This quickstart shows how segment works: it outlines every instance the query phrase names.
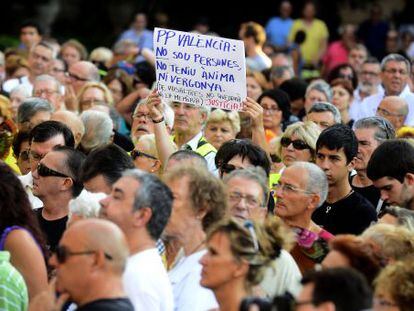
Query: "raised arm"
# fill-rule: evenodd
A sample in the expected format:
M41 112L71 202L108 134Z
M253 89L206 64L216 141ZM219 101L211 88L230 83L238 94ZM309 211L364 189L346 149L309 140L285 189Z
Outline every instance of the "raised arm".
M175 152L176 149L174 143L171 139L166 126L162 111L162 104L161 99L157 92L157 90L153 90L147 99L146 104L149 110L150 116L154 124L154 131L157 149L161 162L165 165L167 161L171 154Z
M269 148L266 140L265 131L263 123L263 109L260 104L255 101L250 97L246 97L246 98L243 102L243 112L247 114L252 120L252 141L259 146L265 150L269 156Z

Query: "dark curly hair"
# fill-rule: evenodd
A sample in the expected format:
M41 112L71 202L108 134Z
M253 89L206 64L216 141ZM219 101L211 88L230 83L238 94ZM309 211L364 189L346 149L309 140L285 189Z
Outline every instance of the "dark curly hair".
M9 166L3 163L0 163L0 233L4 231L7 227L14 226L19 226L28 230L33 236L37 243L41 248L44 255L47 255L44 236L41 230L37 219L33 211L27 195L20 181Z

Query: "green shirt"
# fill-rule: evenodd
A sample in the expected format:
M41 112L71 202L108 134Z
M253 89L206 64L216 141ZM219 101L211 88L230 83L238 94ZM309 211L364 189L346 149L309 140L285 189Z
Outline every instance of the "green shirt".
M0 310L27 310L28 306L28 294L26 285L24 280L22 276L9 262L10 258L10 253L6 251L0 251Z

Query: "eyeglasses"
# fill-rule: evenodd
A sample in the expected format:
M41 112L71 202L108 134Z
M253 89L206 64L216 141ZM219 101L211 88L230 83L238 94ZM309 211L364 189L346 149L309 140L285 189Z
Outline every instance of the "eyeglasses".
M261 207L262 205L262 203L255 197L251 195L242 194L242 193L235 191L229 193L229 200L232 204L236 204L240 202L243 198L244 199L247 206L253 208Z
M74 80L86 82L90 80L91 79L82 78L70 72L68 72L69 79L70 78Z
M274 185L275 190L278 191L278 190L284 192L296 193L299 192L308 194L312 194L314 193L303 189L301 189L297 188L292 185L288 184L284 184L280 183Z
M264 112L270 112L268 113L273 114L281 110L277 107L263 107Z
M151 118L149 114L141 113L137 113L132 115L133 119L138 119L142 118L150 120Z
M134 161L137 157L143 156L151 159L157 160L157 157L151 155L140 151L138 150L132 150L131 152L131 156Z
M290 138L286 137L282 137L281 141L280 142L283 147L288 147L291 143L295 149L300 150L311 149L309 145L305 142L302 140L291 140Z
M69 176L49 168L43 164L41 163L39 163L37 167L37 171L39 175L43 177L47 177L51 176L58 177L70 178Z
M385 117L401 117L405 115L389 112L388 110L378 107L377 109L377 113L382 116Z
M384 71L387 73L394 75L398 73L401 75L406 75L409 73L406 70L402 69L398 70L394 68L390 68L392 69L385 69Z
M35 97L39 97L43 94L47 95L45 96L50 96L56 93L58 93L58 91L54 90L49 90L45 89L43 90L37 90L33 92L33 94Z
M23 161L27 161L29 158L29 150L24 150L25 151L21 151L19 154L18 158L19 158Z
M370 77L375 77L379 75L379 73L375 72L366 71L362 71L361 74L361 75L372 76Z
M228 174L237 169L238 169L237 167L231 164L226 163L222 163L224 164L221 164L220 168L222 173L224 173Z
M397 304L393 303L382 298L374 298L373 301L373 307L379 307L384 308L395 307L399 306Z
M61 264L65 263L69 257L74 256L87 255L94 254L98 252L97 250L93 250L78 252L72 252L66 247L62 245L58 245L55 250L55 254L58 262ZM106 253L104 253L105 258L109 260L113 260L113 257Z

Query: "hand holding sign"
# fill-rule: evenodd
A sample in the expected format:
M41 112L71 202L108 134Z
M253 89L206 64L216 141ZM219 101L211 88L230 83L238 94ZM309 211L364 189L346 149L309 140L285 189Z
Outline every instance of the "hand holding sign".
M255 101L251 98L250 97L246 97L246 98L243 102L243 109L242 111L248 115L251 118L252 122L252 127L259 128L263 128L263 113L264 111L260 104Z
M246 81L244 45L242 41L179 31L159 28L155 28L154 35L154 43L156 58L156 66L157 87L160 96L164 99L201 106L205 105L228 110L241 110L243 99L246 95Z
M162 104L160 96L158 94L157 90L153 90L148 97L146 101L146 104L149 110L150 118L153 120L158 120L162 118L163 117L162 110Z

